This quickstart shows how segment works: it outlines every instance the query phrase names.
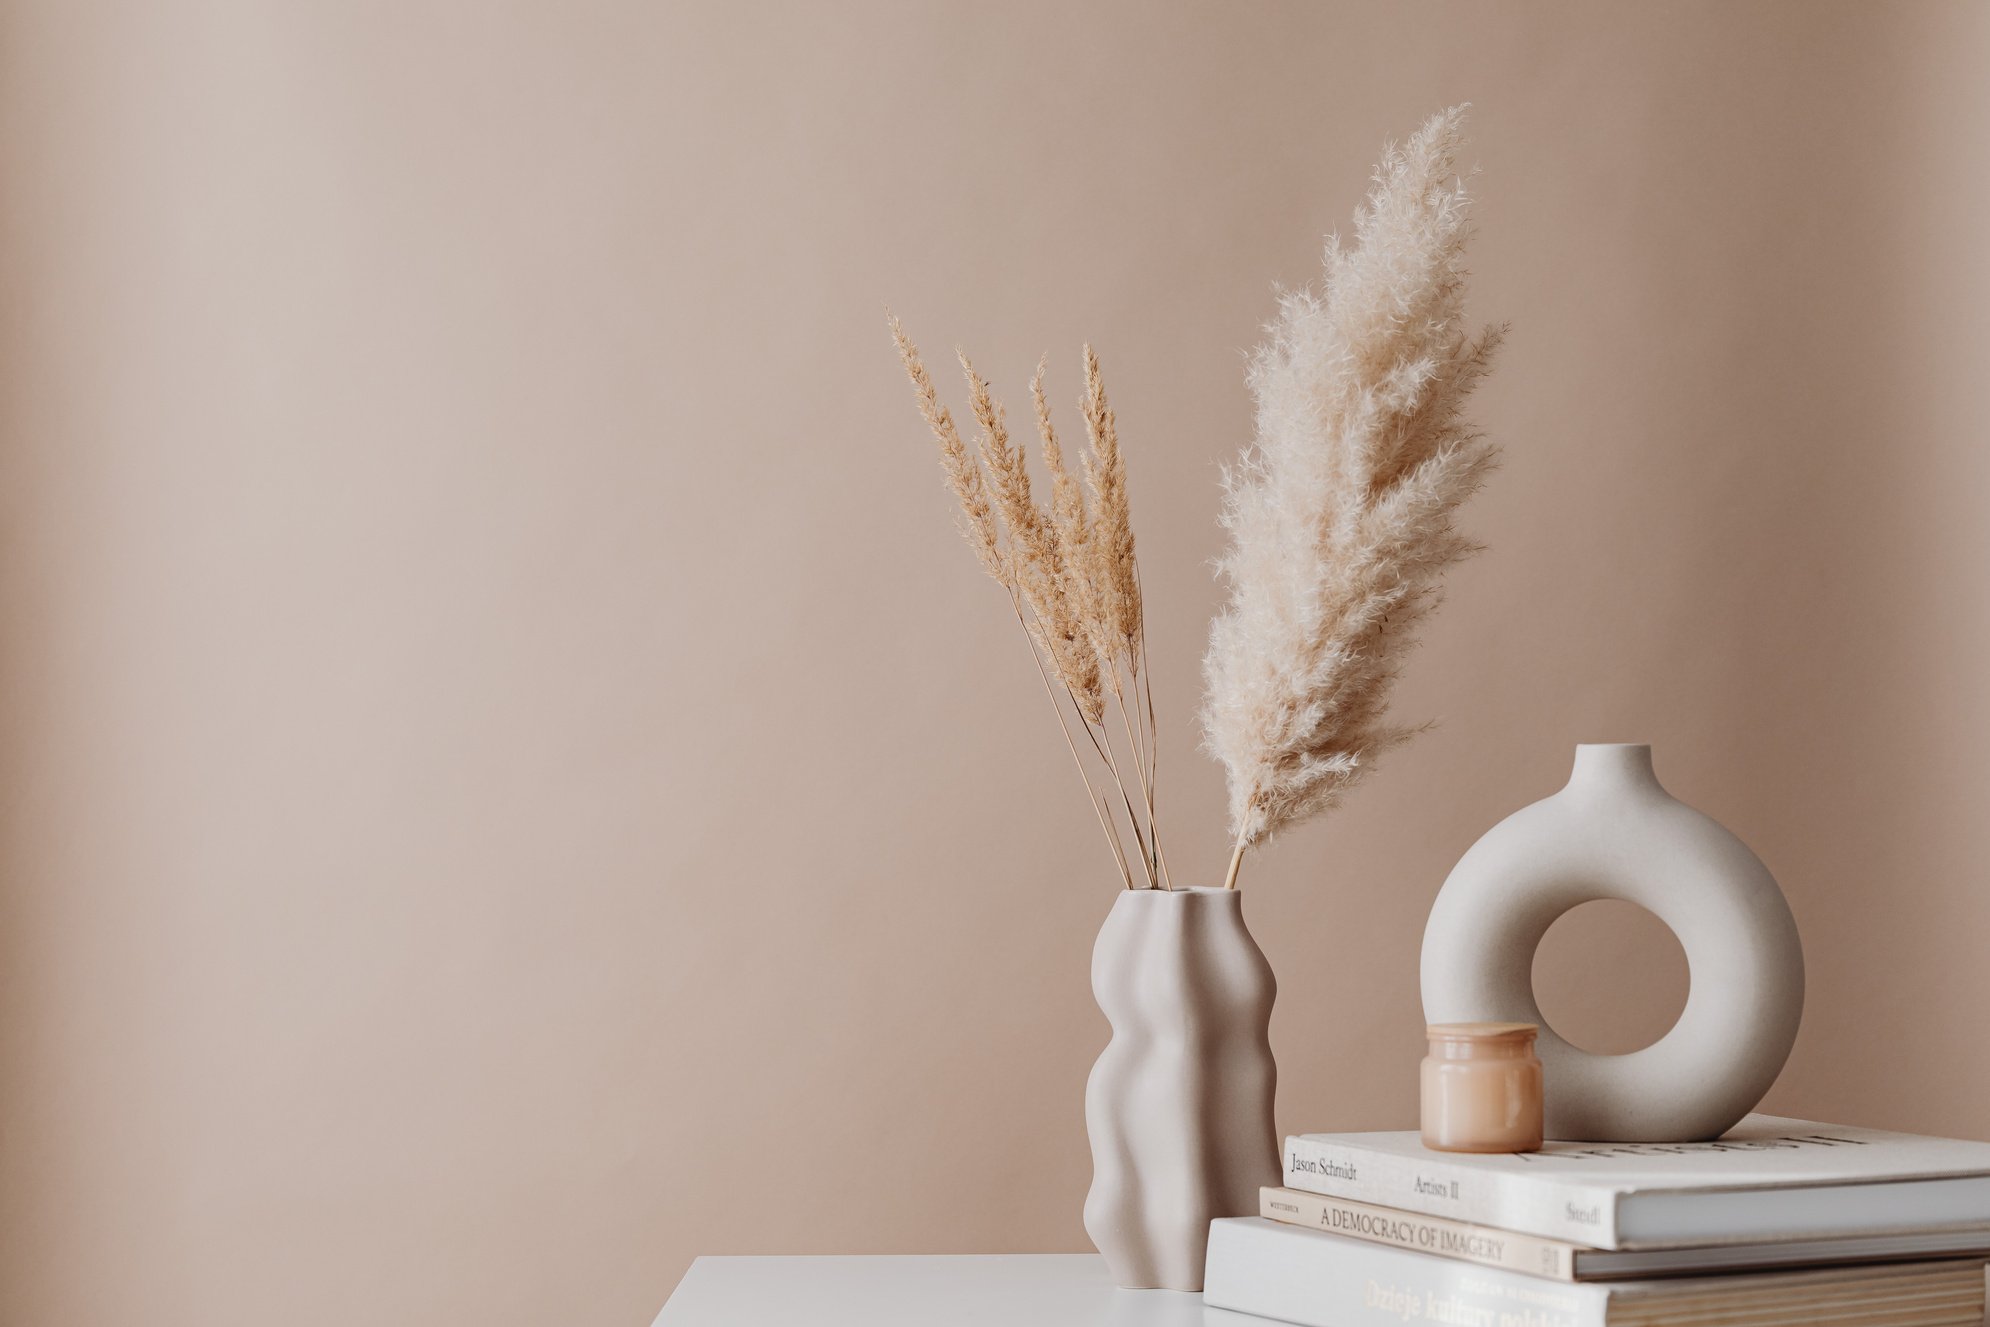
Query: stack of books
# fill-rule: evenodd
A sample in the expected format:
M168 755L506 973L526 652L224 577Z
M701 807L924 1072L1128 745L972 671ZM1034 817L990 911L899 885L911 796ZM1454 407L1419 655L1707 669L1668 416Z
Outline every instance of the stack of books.
M1212 1224L1205 1279L1206 1305L1314 1327L1439 1324L1449 1327L1771 1327L1979 1327L1985 1315L1986 1259L1990 1259L1990 1145L1755 1115L1715 1142L1695 1144L1549 1144L1539 1153L1483 1156L1430 1151L1414 1132L1302 1135L1286 1139L1283 1187L1263 1190L1260 1217L1220 1220Z

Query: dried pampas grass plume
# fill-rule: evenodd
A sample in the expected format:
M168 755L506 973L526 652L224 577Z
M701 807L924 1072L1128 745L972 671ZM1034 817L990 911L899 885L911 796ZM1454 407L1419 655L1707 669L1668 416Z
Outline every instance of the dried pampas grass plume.
M1327 241L1323 290L1287 292L1248 373L1257 408L1256 436L1226 480L1225 524L1232 541L1219 566L1231 597L1213 625L1206 659L1205 743L1227 768L1233 850L1228 883L1233 886L1245 849L1336 803L1388 750L1420 729L1388 720L1386 703L1419 624L1439 603L1441 572L1476 548L1453 524L1458 506L1479 489L1496 458L1495 447L1461 417L1466 398L1487 373L1502 331L1467 332L1463 310L1469 196L1455 173L1465 107L1437 114L1403 145L1386 148L1348 245Z
M1084 347L1086 390L1083 406L1090 451L1085 461L1085 474L1094 496L1096 516L1089 544L1091 582L1097 599L1093 624L1097 633L1096 648L1100 656L1121 662L1137 675L1143 624L1143 606L1138 582L1123 459L1119 446L1115 416L1105 395L1099 361L1091 346Z
M894 316L888 322L922 417L938 443L945 483L957 502L959 528L985 570L1006 591L1127 887L1171 888L1154 821L1154 708L1141 660L1144 631L1124 468L1113 413L1107 404L1095 354L1086 346L1084 415L1091 449L1083 460L1091 501L1066 464L1044 388L1045 365L1040 362L1030 385L1042 455L1052 486L1048 509L1035 496L1026 449L1010 435L1004 411L987 381L964 355L959 358L979 436L970 450L938 395L917 350ZM1116 750L1108 723L1107 696L1121 720L1125 749ZM1094 755L1089 766L1073 733L1074 727ZM1132 840L1132 853L1122 839L1121 825Z
M1054 425L1045 388L1047 356L1037 364L1030 386L1043 459L1052 481L1052 513L1060 563L1067 577L1067 590L1083 616L1087 616L1085 574L1090 524L1082 489L1067 466Z
M912 383L919 412L938 442L946 483L959 507L959 529L983 567L1004 589L1013 587L1013 574L1002 548L978 467L961 438L949 412L942 403L915 346L906 335L896 317L890 317L889 326L903 366Z
M1439 604L1443 571L1476 550L1453 520L1496 462L1495 447L1463 419L1464 403L1489 370L1502 330L1469 331L1463 309L1469 196L1455 172L1464 107L1436 115L1403 145L1386 148L1347 245L1328 240L1322 288L1286 293L1248 372L1257 410L1255 438L1226 477L1225 524L1231 543L1219 566L1230 598L1210 629L1203 717L1206 745L1227 767L1233 848L1225 887L1233 887L1247 849L1337 802L1388 750L1421 729L1389 720L1386 703L1422 620ZM1083 351L1085 450L1075 473L1055 426L1040 362L1029 386L1050 500L1038 499L1026 447L1014 439L990 383L962 356L976 438L970 447L940 398L914 346L894 317L889 325L921 415L935 439L961 531L983 568L1004 590L1127 888L1173 888L1155 827L1156 730L1140 580L1117 423L1091 346Z
M1003 410L965 355L958 357L969 386L971 407L980 428L977 452L995 496L995 509L1011 542L1014 583L1033 614L1027 628L1088 722L1099 723L1105 713L1098 657L1092 649L1071 590L1073 585L1053 522L1034 500L1026 453L1009 438Z

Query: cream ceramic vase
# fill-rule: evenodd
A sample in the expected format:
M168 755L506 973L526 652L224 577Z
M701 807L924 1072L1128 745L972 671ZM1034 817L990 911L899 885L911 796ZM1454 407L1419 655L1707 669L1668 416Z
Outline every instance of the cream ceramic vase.
M1590 744L1577 747L1571 778L1562 791L1512 814L1473 845L1447 879L1432 908L1422 951L1421 980L1426 1018L1431 1023L1502 1022L1539 1024L1538 1056L1544 1068L1547 1138L1627 1142L1679 1142L1715 1139L1752 1110L1774 1082L1792 1049L1801 1020L1805 983L1801 944L1792 912L1770 871L1740 839L1709 817L1672 797L1657 780L1649 745ZM1674 932L1687 956L1691 982L1685 1009L1670 1032L1649 1047L1623 1055L1596 1055L1572 1046L1546 1024L1532 991L1533 955L1551 925L1565 912L1593 899L1620 899L1646 908Z
M1087 1082L1086 1115L1095 1174L1084 1208L1085 1227L1121 1287L1200 1291L1210 1220L1257 1213L1260 1186L1279 1183L1278 1146L1272 1118L1276 1071L1267 1037L1276 986L1271 968L1243 923L1240 892L1222 889L1122 890L1096 941L1092 971L1094 993L1113 1031Z

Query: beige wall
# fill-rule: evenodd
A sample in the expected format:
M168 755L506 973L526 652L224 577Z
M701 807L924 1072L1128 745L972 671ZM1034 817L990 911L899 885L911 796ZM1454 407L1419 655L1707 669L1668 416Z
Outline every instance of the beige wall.
M1788 1112L1990 1138L1990 1066L1951 1050L1985 1033L1990 460L1983 433L1990 9L1980 5L925 5L6 5L0 57L0 1315L8 1325L643 1323L697 1252L1081 1249L1082 1079L1105 1034L1087 991L1088 944L1113 895L1108 866L999 601L960 549L881 324L887 302L935 352L964 343L1012 394L1045 348L1068 404L1079 342L1101 347L1132 456L1176 869L1209 880L1220 867L1219 783L1191 723L1215 551L1216 467L1249 431L1239 363L1280 282L1309 280L1322 231L1348 217L1377 146L1446 101L1473 100L1483 203L1475 309L1515 331L1479 411L1509 460L1470 518L1492 552L1462 571L1399 700L1442 721L1346 808L1252 866L1247 911L1278 972L1282 1127L1397 1127L1413 1111L1419 927L1444 872L1483 828L1558 784L1578 739L1650 739L1674 791L1736 827L1782 878L1804 931L1813 985L1802 1039L1769 1104ZM1544 963L1550 1001L1599 1044L1632 1036L1680 998L1677 955L1606 915Z

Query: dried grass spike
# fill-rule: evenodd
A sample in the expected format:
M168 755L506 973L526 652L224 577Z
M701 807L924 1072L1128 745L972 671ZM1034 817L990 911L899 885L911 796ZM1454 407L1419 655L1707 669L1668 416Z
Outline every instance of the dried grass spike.
M960 531L986 572L1006 589L1014 589L1013 570L1001 546L996 524L975 460L963 442L948 410L939 402L937 393L917 350L894 315L887 318L902 363L914 389L918 409L939 446L946 485L957 501Z
M1143 612L1123 460L1116 431L1116 418L1105 395L1099 361L1091 346L1084 346L1086 390L1083 407L1090 447L1084 468L1093 493L1094 519L1087 550L1087 574L1093 588L1095 640L1107 667L1126 666L1130 676L1138 675Z
M1071 598L1052 521L1034 499L1025 452L1008 435L1004 413L987 384L964 354L959 358L969 386L971 408L980 427L979 456L989 475L995 511L1014 551L1015 582L1040 628L1039 638L1058 676L1071 693L1088 722L1098 723L1103 716L1102 673Z

